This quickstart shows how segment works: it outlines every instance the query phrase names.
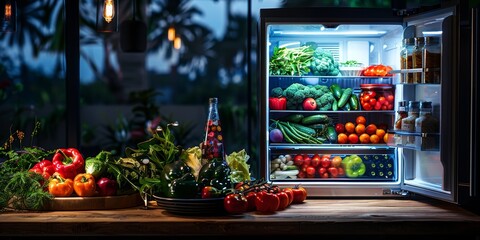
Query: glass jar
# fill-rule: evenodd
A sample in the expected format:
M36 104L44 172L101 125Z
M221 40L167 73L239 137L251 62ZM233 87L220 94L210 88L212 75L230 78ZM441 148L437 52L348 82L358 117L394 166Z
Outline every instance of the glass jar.
M407 39L403 39L403 46L400 53L401 64L401 68L402 70L411 69L413 68L413 63L412 54L414 46L414 38L405 38ZM400 78L401 83L412 83L413 81L413 73L403 73L400 75L401 79Z
M423 54L424 42L425 38L423 37L417 37L413 39L415 43L412 54L412 58L413 68L416 69L422 69L422 71L413 73L413 82L411 83L422 83L423 71L424 68L423 63Z
M362 109L367 111L374 110L394 110L394 98L393 85L387 84L360 84L361 90L362 90L360 94L360 101Z
M441 54L440 40L438 37L434 37L428 36L430 37L425 37L425 46L423 50L423 56L425 64L425 74L422 83L440 83L440 76Z
M419 102L417 101L409 101L408 110L408 115L407 117L402 119L402 121L401 130L407 132L415 132L415 122L416 120L419 116ZM403 144L408 145L415 145L415 136L407 136L404 140Z

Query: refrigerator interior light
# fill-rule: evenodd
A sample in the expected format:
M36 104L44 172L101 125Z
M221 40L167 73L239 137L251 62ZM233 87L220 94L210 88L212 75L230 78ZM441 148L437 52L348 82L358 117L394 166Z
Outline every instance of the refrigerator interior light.
M440 35L442 35L442 31L424 31L421 33L425 36Z
M346 36L373 36L382 35L386 33L386 31L365 30L363 31L355 30L357 31L274 31L273 34L278 35L299 35L320 36L331 35Z

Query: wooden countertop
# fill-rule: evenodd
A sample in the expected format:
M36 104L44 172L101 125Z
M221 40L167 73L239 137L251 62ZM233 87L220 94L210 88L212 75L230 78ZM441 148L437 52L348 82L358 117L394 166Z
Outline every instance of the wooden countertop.
M421 236L423 240L427 236L462 236L462 239L480 237L480 217L455 205L428 199L414 200L410 199L345 199L308 199L302 204L291 205L285 210L276 212L272 214L264 214L253 212L237 215L203 216L185 216L173 215L158 207L153 205L146 210L142 206L124 209L112 210L58 211L33 212L29 211L9 211L0 213L0 236L66 236L140 236L144 235L163 236L236 236L240 237L251 236L272 236L277 235L284 236L317 235L342 237L353 236L357 239L362 237L389 236Z

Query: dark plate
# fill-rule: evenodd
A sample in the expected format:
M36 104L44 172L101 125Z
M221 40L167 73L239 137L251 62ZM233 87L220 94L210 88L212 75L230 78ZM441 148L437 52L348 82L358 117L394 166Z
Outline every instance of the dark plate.
M166 198L153 195L153 196L156 201L158 206L162 208L171 213L183 215L222 215L226 213L224 206L224 198L197 199L186 199Z

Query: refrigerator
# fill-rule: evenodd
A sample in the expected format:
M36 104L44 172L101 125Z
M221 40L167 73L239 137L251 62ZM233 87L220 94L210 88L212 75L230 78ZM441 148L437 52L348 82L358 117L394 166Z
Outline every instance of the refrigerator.
M478 8L459 2L452 2L423 11L409 9L347 8L336 7L260 9L259 25L259 89L261 178L283 187L301 186L307 189L309 197L368 197L409 198L418 195L472 207L479 194L478 131ZM408 104L412 102L412 110L422 105L432 114L428 117L435 122L420 120L415 124L416 118L397 129L396 123L403 108L402 101L408 114ZM413 57L405 63L401 56ZM420 56L412 65L413 58Z

